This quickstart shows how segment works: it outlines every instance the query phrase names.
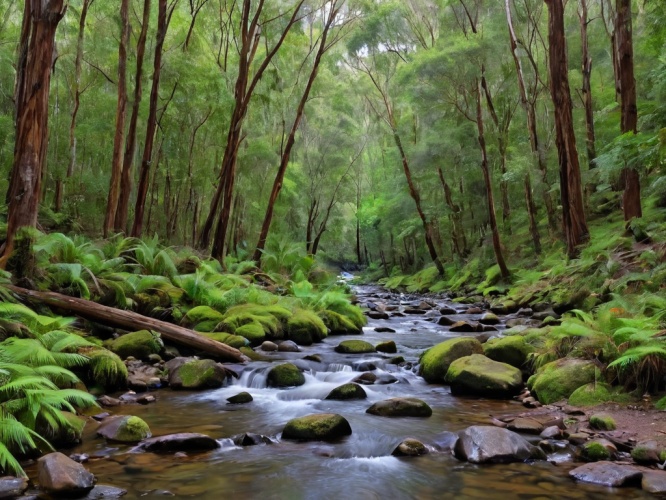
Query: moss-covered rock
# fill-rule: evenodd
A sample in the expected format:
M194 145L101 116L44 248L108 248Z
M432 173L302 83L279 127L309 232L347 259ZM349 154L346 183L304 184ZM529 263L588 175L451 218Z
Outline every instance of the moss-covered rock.
M616 424L613 418L607 415L592 415L589 420L590 426L594 429L607 431L611 431L616 429Z
M428 453L428 448L422 443L415 439L409 438L404 440L393 450L392 455L395 456L404 456L408 457L417 456L423 455Z
M235 334L239 336L243 337L249 341L251 345L258 345L262 343L266 338L266 334L264 328L261 324L257 322L252 322L254 323L249 323L240 327L235 330Z
M445 341L425 351L421 356L420 361L419 373L428 383L443 383L447 372L451 363L459 358L475 354L483 354L483 349L482 345L476 338L464 337L461 337Z
M249 393L244 391L230 397L226 400L231 404L246 404L253 401L253 396Z
M265 336L274 339L278 339L283 338L282 326L284 322L290 318L292 313L287 309L277 305L260 305L251 303L231 307L224 316L223 321L217 326L216 330L225 331L239 335L243 335L240 330L248 325L261 325ZM253 328L255 339L256 337L257 327L255 326Z
M310 345L315 342L319 342L327 337L328 330L321 318L315 313L311 311L297 308L287 322L287 331L289 339L300 345Z
M217 341L238 349L245 346L249 345L249 340L246 338L241 336L223 332L201 332L202 335L213 340Z
M397 347L395 342L391 340L389 341L382 342L378 344L377 344L375 348L377 352L387 353L392 354L397 352Z
M347 420L343 417L337 414L314 414L293 419L288 422L282 432L282 438L307 441L312 440L318 440L325 441L336 440L352 434L352 429Z
M632 449L631 454L632 459L638 463L648 465L654 464L662 462L662 456L666 454L666 449L661 448L656 441L647 441L639 443Z
M614 396L610 385L600 382L583 385L575 390L570 396L568 400L569 404L573 406L593 406L604 403L609 402L614 400Z
M491 339L483 345L484 355L493 360L511 365L520 369L525 363L530 353L534 351L534 348L528 344L523 336L516 335Z
M606 446L602 443L595 440L584 443L581 448L581 458L586 461L591 462L595 462L599 461L608 460L611 458L611 453Z
M366 413L379 416L392 417L430 417L432 414L432 410L426 402L416 398L392 398L387 400L379 401L366 410Z
M364 399L368 397L365 391L360 385L353 383L347 383L335 388L327 395L325 399L330 400L343 400Z
M227 374L225 369L219 364L210 359L198 360L190 360L183 358L176 358L168 362L165 366L168 371L169 384L172 389L176 389L197 390L222 387L225 383Z
M79 349L79 352L89 358L87 377L97 385L107 390L123 389L127 387L128 375L128 371L126 366L118 355L106 349L100 348L89 348Z
M523 388L522 374L520 370L510 365L492 360L485 356L478 354L474 354L456 360L452 362L445 377L445 382L451 384L451 390L454 395L472 395L499 399L511 397L519 392Z
M212 324L213 326L221 322L224 316L223 314L209 306L201 305L202 306L197 306L191 309L186 313L181 321L181 325L187 327L193 327L198 330L197 326L205 322L207 326ZM211 331L215 328L212 328L207 331Z
M335 347L335 351L339 353L352 354L359 354L376 352L375 347L371 344L365 341L361 340L345 340Z
M164 346L158 333L147 330L139 330L141 331L132 332L121 336L110 343L110 349L123 359L132 356L137 359L146 359L151 354L157 354L162 350Z
M302 372L292 363L285 363L273 367L269 372L267 378L267 384L272 387L279 387L277 388L300 386L305 383L305 378Z
M145 421L138 417L134 416L121 416L108 418L102 422L100 426L97 430L97 434L110 441L125 443L137 443L143 439L150 438L152 434L148 425Z
M546 364L535 374L528 381L528 386L537 397L542 404L550 404L568 398L575 390L584 385L594 382L599 376L599 372L593 362L584 360L563 358Z
M317 313L327 327L332 335L358 334L362 334L362 328L357 326L353 321L345 316L334 311L324 310Z

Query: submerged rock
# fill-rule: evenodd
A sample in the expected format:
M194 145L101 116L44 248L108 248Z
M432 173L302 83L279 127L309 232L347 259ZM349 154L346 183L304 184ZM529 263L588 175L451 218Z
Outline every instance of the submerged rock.
M336 440L352 434L352 430L347 420L339 414L314 414L293 419L288 422L283 430L282 435L283 439L326 441L331 440Z
M69 458L63 454L58 452L54 452L41 457L38 461L38 480L40 488L48 493L60 496L71 496L69 497L81 496L92 489L94 487L95 479L94 475L88 471L80 464Z
M474 354L456 360L451 364L444 381L451 385L452 395L472 395L497 399L508 398L519 393L523 386L522 375L520 370L510 365L494 361L480 354Z
M395 456L418 456L423 455L428 453L427 447L422 443L416 439L408 438L403 441L393 450L392 455Z
M305 382L305 378L302 372L292 363L285 363L273 367L269 372L267 378L267 382L269 386L279 388L299 386L303 385Z
M545 455L542 450L532 445L520 435L506 429L492 426L472 426L459 433L459 437L454 448L455 457L473 463L504 463L525 461L529 459L544 459Z
M632 484L638 484L642 477L643 473L639 470L631 466L616 464L604 461L589 463L574 469L569 472L569 476L579 481L612 487L626 486Z
M365 391L360 385L353 383L348 383L338 387L334 389L327 395L325 399L330 400L343 400L364 399L368 397Z
M87 495L82 498L82 500L113 499L120 498L127 494L127 490L107 485L96 485Z
M212 450L220 447L219 443L214 439L204 434L192 433L178 433L154 437L146 439L139 443L138 448L145 451L154 452L174 453L179 452L202 452Z
M479 354L483 353L483 348L480 342L473 338L460 337L448 340L437 345L427 350L421 355L419 373L428 383L443 383L447 372L452 362L459 358L475 354Z
M137 443L152 436L151 432L147 423L139 417L133 416L119 416L106 419L102 422L100 426L97 430L97 435L103 437L107 440L124 443Z
M432 414L432 410L428 404L417 398L393 398L387 400L379 401L366 410L366 413L379 416L394 417L430 417Z

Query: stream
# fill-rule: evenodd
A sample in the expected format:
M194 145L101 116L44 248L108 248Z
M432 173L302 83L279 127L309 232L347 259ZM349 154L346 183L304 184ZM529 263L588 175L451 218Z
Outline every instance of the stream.
M97 476L99 483L128 489L127 498L166 496L209 499L228 497L274 499L479 498L601 499L616 495L625 498L649 498L639 489L614 489L576 483L566 475L574 463L552 456L552 462L480 466L458 461L448 452L437 451L436 444L446 431L455 432L474 424L489 424L489 416L525 412L525 408L517 401L496 401L453 397L447 387L427 384L410 368L387 364L387 354L344 355L333 350L342 339L361 338L373 344L394 339L400 355L415 365L422 350L456 335L438 324L436 310L431 314L395 316L387 320L369 320L362 336L330 336L322 343L302 348L300 353L261 353L277 361L290 361L305 369L306 385L289 389L266 388L266 373L272 362L251 362L228 387L202 392L178 392L167 389L154 392L158 402L148 405L125 405L109 410L113 413L137 415L149 424L154 436L179 432L200 432L218 439L222 447L210 453L163 455L132 452L132 446L110 444L95 435L95 423L87 424L82 445L65 452L90 454L86 467ZM349 421L354 434L336 443L280 441L280 434L288 419L313 413L339 413ZM434 409L430 418L384 418L364 413L373 402L400 396L421 398ZM330 391L371 369L380 381L398 380L394 383L364 385L368 400L336 401L323 400ZM357 287L359 302L378 301L403 307L420 297L389 294L378 287ZM393 449L407 437L416 438L430 447L429 455L403 459L391 456ZM269 437L271 443L244 447L234 446L231 436L251 432ZM244 405L229 405L225 399L242 391L250 391L255 401ZM437 298L437 306L467 307ZM303 360L307 354L320 354L321 363ZM480 316L459 314L454 319L475 320ZM396 332L378 333L375 328L388 327Z

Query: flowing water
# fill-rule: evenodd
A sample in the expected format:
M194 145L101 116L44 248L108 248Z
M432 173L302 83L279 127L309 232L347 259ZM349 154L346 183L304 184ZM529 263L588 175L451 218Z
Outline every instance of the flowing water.
M518 498L573 498L600 499L616 495L625 498L643 498L644 494L638 489L614 489L574 483L566 474L574 465L553 456L551 462L481 466L460 462L448 452L438 451L436 443L443 440L444 432L457 431L474 424L488 423L490 415L503 415L525 411L521 404L513 401L493 401L452 397L447 387L426 384L414 371L385 363L389 355L347 355L335 353L333 348L344 338L362 338L374 344L386 340L394 340L398 346L398 354L415 364L424 349L453 336L446 327L438 326L431 315L407 315L386 320L370 320L362 337L329 337L323 343L303 348L300 353L268 353L276 361L292 361L305 370L306 383L299 388L285 389L266 388L266 373L272 362L252 362L228 387L202 392L175 392L168 389L156 392L157 402L148 406L126 405L112 411L139 416L148 422L154 435L182 432L201 432L218 439L222 446L213 452L183 456L132 452L131 446L109 444L94 435L94 425L87 426L83 444L71 452L90 454L91 459L86 465L97 477L100 484L108 484L128 489L127 498L169 496L188 498L336 499L467 498L493 499ZM280 433L288 419L312 413L340 413L350 422L354 434L338 443L300 443L280 440ZM369 415L364 412L375 401L400 396L418 397L434 408L431 418L388 418ZM380 381L396 377L397 383L364 386L369 399L357 401L331 401L322 399L334 388L373 368ZM395 458L390 453L402 440L409 437L415 438L430 446L430 454L413 458ZM236 447L230 437L247 432L270 437L270 443L245 447ZM245 405L229 405L225 399L242 391L250 391L255 401ZM383 292L370 286L357 289L362 300ZM321 354L321 363L302 360L306 354ZM376 327L391 327L396 333L377 333ZM401 299L384 295L385 302Z

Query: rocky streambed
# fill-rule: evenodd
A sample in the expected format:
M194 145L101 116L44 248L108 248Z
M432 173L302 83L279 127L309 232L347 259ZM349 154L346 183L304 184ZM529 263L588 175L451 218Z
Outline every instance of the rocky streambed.
M417 369L420 354L427 348L458 336L487 338L502 332L508 323L541 322L552 313L489 314L482 304L466 306L441 298L427 299L387 293L376 287L358 287L357 294L370 319L363 336L331 336L313 346L275 350L271 345L256 349L265 359L243 365L226 365L220 375L225 380L222 388L188 391L188 374L179 378L181 390L163 389L104 400L108 414L87 419L81 444L62 452L80 461L102 484L114 487L89 498L111 498L126 490L125 498L172 496L187 498L261 497L266 498L470 498L600 498L616 495L625 498L652 497L640 488L643 476L658 485L666 472L634 465L628 454L631 436L620 431L594 429L585 413L563 405L542 407L527 394L499 400L476 396L453 395L448 385L426 382ZM120 420L133 431L143 432L135 421L121 416L136 416L147 423L152 437L137 444L116 441ZM617 462L575 463L579 444L595 441ZM35 464L25 469L34 480L43 466ZM276 374L275 366L291 363L286 374ZM586 481L609 478L603 486ZM148 375L149 385L158 386L158 381ZM627 488L609 486L626 482Z

